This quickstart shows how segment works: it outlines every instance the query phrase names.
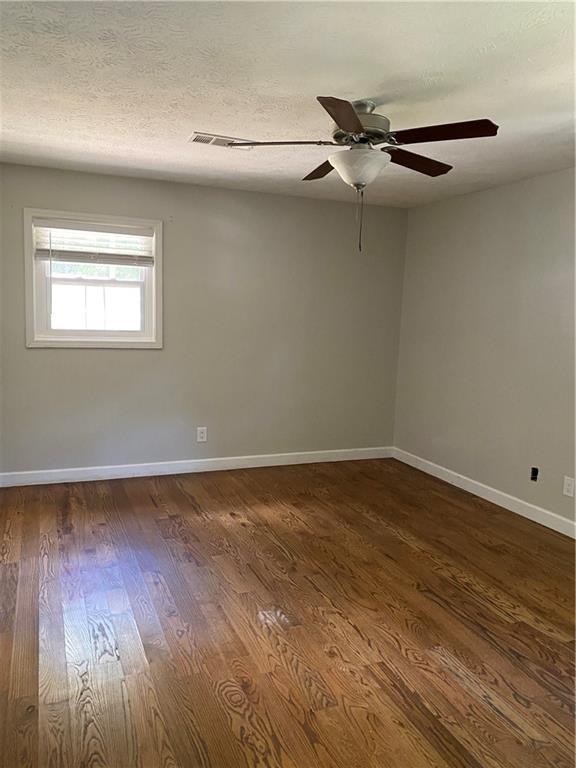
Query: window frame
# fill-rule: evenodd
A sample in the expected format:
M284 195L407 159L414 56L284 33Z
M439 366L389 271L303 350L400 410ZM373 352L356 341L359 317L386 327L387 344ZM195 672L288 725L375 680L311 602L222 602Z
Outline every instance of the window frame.
M146 219L100 214L31 208L24 208L24 223L25 286L26 294L26 347L31 348L94 348L161 349L163 345L162 322L162 220ZM152 275L144 280L144 300L142 308L143 331L61 330L47 328L47 303L45 297L39 301L39 293L45 293L37 289L38 271L42 266L34 256L34 219L45 219L66 220L98 225L147 227L154 231L154 263ZM94 286L94 282L86 280L86 284Z

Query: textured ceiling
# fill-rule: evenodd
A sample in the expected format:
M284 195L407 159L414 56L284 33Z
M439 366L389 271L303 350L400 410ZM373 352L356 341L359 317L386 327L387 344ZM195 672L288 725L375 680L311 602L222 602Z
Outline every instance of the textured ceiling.
M184 180L201 184L345 200L354 194L334 173L322 180L304 183L298 180L327 157L330 147L265 148L242 151L191 145L187 139L196 130L260 140L330 139L330 119L315 101L316 94L375 99L396 129L488 116L502 127L496 138L418 145L410 148L456 166L448 175L433 179L390 165L367 191L367 202L399 206L412 206L573 165L573 7L571 3L483 2L328 2L232 3L157 2L1 2L2 160L13 162Z

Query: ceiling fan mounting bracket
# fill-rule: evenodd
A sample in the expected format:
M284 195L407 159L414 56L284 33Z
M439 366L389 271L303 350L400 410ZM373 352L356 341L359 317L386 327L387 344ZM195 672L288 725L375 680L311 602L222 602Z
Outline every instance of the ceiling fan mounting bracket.
M362 134L356 134L345 131L335 124L332 133L333 140L338 144L349 145L360 142L364 143L368 142L374 145L387 142L387 138L390 131L390 122L387 117L373 112L375 106L373 102L364 101L353 103L360 121L364 130ZM358 104L365 106L366 111L358 111Z
M376 103L370 99L362 99L353 101L352 103L357 114L361 115L364 114L368 114L373 113L376 107Z

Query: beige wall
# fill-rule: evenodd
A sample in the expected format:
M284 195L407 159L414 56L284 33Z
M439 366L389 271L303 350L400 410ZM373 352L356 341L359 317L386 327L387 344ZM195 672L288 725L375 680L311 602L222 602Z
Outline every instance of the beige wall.
M185 185L10 165L4 168L2 319L4 324L3 471L12 471L223 456L390 445L392 440L406 212L371 206L366 210L366 250L360 255L355 248L354 206ZM22 208L38 207L164 219L164 350L58 350L25 348ZM209 427L209 443L198 445L194 439L197 424Z
M394 445L428 460L568 517L573 502L562 494L562 475L574 475L574 266L573 171L556 173L409 211L367 207L365 253L357 254L353 206L177 184L9 165L4 167L0 323L3 330L0 424L3 471L12 471L296 451ZM46 207L164 219L164 346L163 350L58 350L25 348L22 208ZM209 426L209 441L205 446L194 441L196 425ZM531 465L540 466L541 478L536 485L528 479ZM402 319L400 364L398 358L400 315Z
M574 475L574 171L565 171L411 210L409 215L394 444L405 450L481 482L565 516L573 515L573 500L562 495L562 475ZM541 479L535 484L529 479L531 465L540 467Z
M0 163L0 472L2 472L4 464L3 453L4 434L3 427L3 368L3 361L4 357L3 352L4 337L3 328L3 314L2 310L3 298L3 260L2 233L2 212L3 182L3 177L4 169Z

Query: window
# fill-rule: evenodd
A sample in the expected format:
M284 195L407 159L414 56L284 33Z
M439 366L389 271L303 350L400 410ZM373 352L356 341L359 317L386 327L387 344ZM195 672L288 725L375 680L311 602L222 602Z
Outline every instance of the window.
M162 223L155 221L25 209L25 227L27 298L27 346L32 347L133 347L158 348L162 346L161 323L161 255Z

